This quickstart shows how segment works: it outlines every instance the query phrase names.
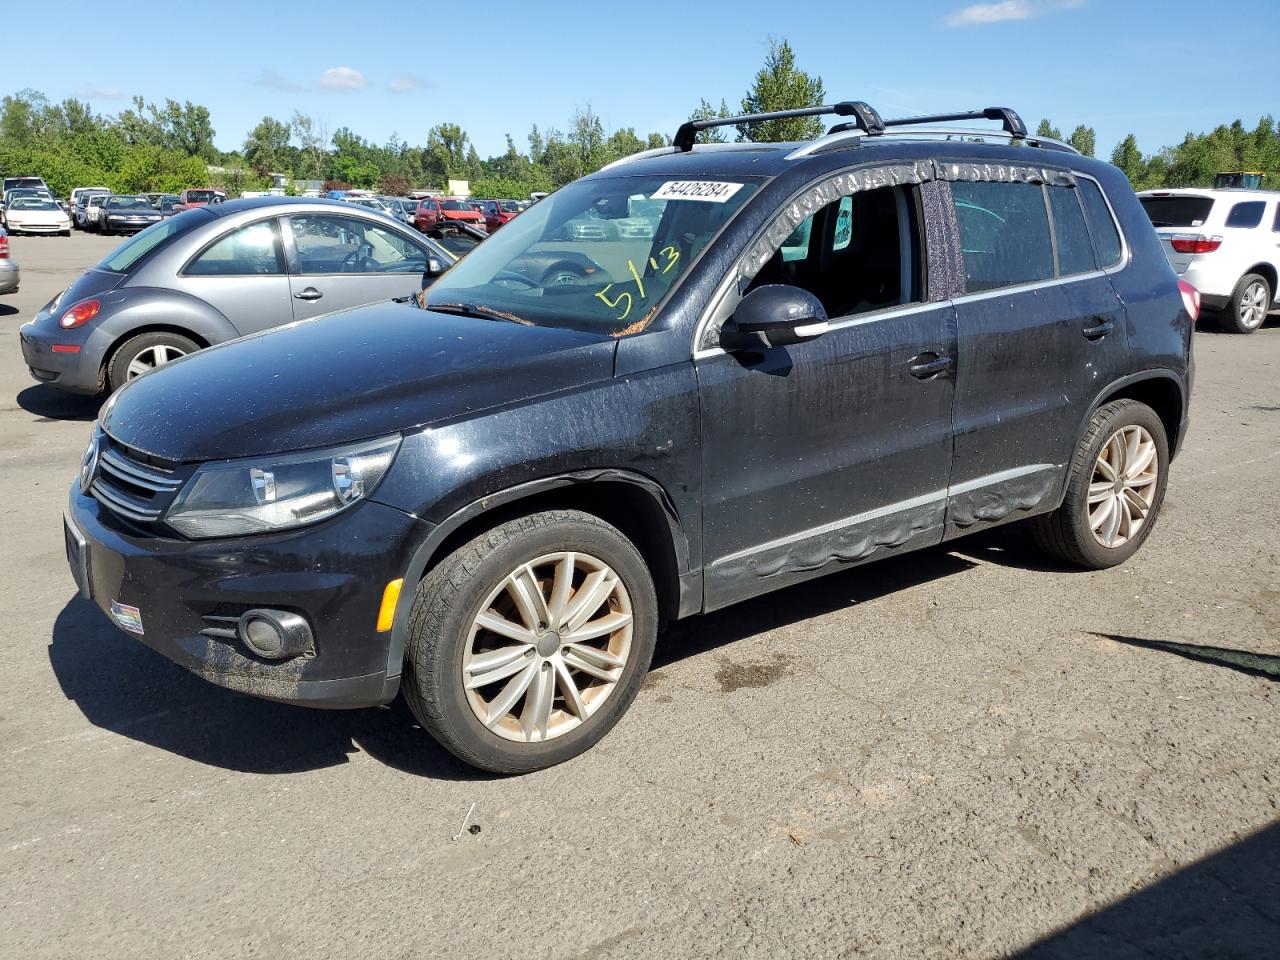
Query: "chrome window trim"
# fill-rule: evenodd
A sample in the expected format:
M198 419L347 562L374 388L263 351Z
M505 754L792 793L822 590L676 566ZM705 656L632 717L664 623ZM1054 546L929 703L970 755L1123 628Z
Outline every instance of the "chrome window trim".
M1128 265L1131 254L1131 249L1124 231L1105 189L1097 178L1088 174L1073 170L1073 174L1079 179L1089 180L1096 186L1106 206L1120 240L1121 248L1120 256L1115 263L1109 266L1100 266L1101 271L1108 275L1119 271ZM1086 215L1086 223L1088 223L1087 208L1083 208Z

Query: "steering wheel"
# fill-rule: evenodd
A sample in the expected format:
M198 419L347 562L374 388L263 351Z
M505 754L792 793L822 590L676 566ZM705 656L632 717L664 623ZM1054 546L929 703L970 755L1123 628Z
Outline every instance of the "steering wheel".
M522 274L507 270L504 270L497 273L494 277L494 282L516 283L527 289L531 289L539 287L539 283Z
M341 272L371 272L369 265L373 248L369 243L361 243L350 253L344 258L341 264Z

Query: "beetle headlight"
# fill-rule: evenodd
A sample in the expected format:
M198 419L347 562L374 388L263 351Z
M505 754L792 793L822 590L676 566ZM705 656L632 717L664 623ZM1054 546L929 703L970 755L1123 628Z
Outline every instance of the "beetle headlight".
M371 493L390 466L401 440L398 436L342 448L246 460L205 464L197 469L163 519L169 526L186 536L196 539L246 535L286 529L319 521L336 514Z

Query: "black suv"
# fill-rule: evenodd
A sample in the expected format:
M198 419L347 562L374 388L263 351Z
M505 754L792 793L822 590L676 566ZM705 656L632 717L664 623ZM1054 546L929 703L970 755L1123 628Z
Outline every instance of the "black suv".
M391 302L301 323L199 352L134 380L110 400L88 446L66 515L67 550L79 587L123 629L211 682L270 699L337 708L385 704L402 691L421 725L466 762L494 771L523 772L568 759L600 740L634 699L663 624L828 573L1027 517L1050 553L1091 569L1125 562L1149 535L1162 504L1170 461L1186 432L1196 294L1181 287L1124 175L1059 143L1031 137L1011 110L885 121L861 101L802 111L840 118L827 136L799 144L693 144L707 120L683 125L672 147L644 152L560 189L515 219L433 283L426 302ZM938 127L941 122L986 117L1002 121L1003 131Z

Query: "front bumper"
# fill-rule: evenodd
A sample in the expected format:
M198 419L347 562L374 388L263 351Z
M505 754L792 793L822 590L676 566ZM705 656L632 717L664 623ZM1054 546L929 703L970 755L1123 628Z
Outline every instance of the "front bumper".
M387 582L403 577L414 549L430 529L425 523L387 506L367 500L322 523L276 534L211 541L183 541L145 534L125 524L75 485L71 491L64 520L68 561L82 596L92 600L118 626L158 652L212 683L262 698L317 707L356 708L388 703L398 692L400 663L390 663L391 632L377 633L375 622ZM258 657L238 640L209 635L217 617L235 617L249 609L266 607L294 612L306 617L314 636L314 650L288 661L271 661ZM131 624L127 608L137 609L140 623Z
M39 233L50 234L61 233L70 229L70 223L18 223L11 220L7 225L7 229L12 233L35 234Z
M20 272L17 263L11 259L0 260L0 294L10 294L18 291L20 283Z

